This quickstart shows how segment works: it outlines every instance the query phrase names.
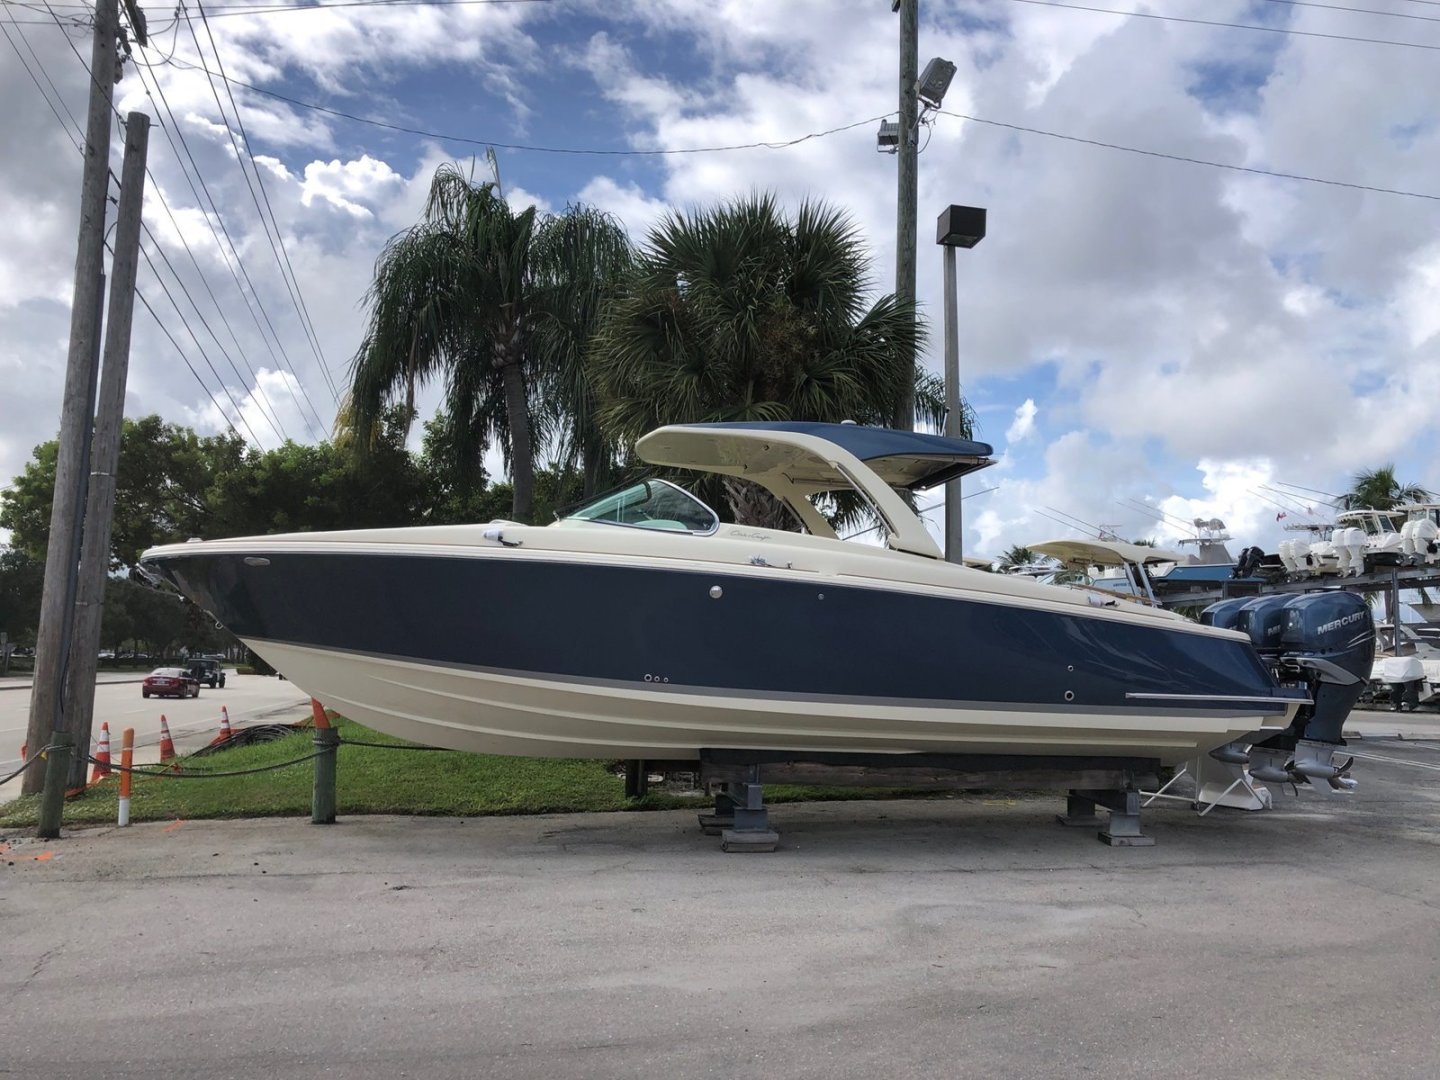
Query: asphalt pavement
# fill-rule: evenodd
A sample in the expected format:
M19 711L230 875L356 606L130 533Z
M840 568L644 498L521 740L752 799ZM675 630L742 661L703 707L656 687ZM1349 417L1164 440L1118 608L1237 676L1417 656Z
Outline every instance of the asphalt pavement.
M770 855L724 855L687 812L466 819L349 818L323 828L298 820L171 823L84 831L50 843L12 837L0 858L0 1068L24 1077L546 1078L655 1076L737 1078L1291 1076L1430 1079L1440 1073L1440 742L1373 738L1356 739L1358 792L1283 794L1268 813L1217 810L1202 819L1180 804L1145 811L1155 848L1106 848L1089 831L1056 827L1059 797L782 805L771 812L783 846Z

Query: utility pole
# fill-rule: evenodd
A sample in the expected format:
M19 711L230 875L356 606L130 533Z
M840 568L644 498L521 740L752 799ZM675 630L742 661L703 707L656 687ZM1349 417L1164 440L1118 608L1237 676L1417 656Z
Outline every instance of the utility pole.
M118 66L116 0L95 0L90 89L70 333L50 529L47 551L27 740L31 748L57 744L48 761L47 774L58 773L52 832L45 812L51 801L49 793L41 809L41 838L56 837L70 746L62 705L68 630L74 603L86 452L90 443L103 287L103 258L110 147L112 94ZM35 769L26 772L21 791L30 795L42 787L42 778Z
M73 635L64 696L64 712L76 747L89 746L94 706L96 668L115 503L116 477L121 438L139 250L150 117L138 111L126 115L126 142L122 168L119 207L110 278L109 309L90 467ZM78 752L71 761L67 789L85 786L86 755Z
M899 108L897 212L896 299L902 305L913 304L916 296L916 255L918 176L918 105L916 87L918 76L918 0L891 0L900 17ZM891 426L908 431L914 427L913 366L911 376L904 388Z

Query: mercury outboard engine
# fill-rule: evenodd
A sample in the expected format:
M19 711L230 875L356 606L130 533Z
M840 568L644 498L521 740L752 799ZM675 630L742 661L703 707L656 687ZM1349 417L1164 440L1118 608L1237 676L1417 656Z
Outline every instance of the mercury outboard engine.
M1283 647L1282 640L1287 624L1286 610L1296 597L1283 594L1258 597L1250 599L1237 610L1233 628L1249 636L1253 646L1263 661L1275 668Z
M1204 625L1225 629L1236 629L1236 621L1239 609L1252 600L1249 596L1223 600L1208 606L1200 613L1199 622Z
M1223 601L1203 611L1200 621L1247 633L1260 657L1282 683L1306 686L1312 703L1299 709L1289 729L1251 747L1247 756L1252 777L1274 783L1307 783L1312 779L1323 779L1338 790L1352 790L1356 783L1347 775L1354 758L1336 764L1334 754L1343 745L1342 726L1368 683L1373 659L1374 627L1370 608L1362 598L1349 592L1331 591L1294 596L1274 595L1241 602ZM1239 764L1240 750L1234 743L1215 751L1218 760Z

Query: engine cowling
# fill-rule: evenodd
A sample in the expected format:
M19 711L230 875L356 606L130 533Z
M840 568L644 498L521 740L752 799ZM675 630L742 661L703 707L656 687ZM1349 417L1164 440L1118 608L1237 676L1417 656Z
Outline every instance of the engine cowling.
M1301 713L1306 725L1296 733L1302 739L1330 743L1342 743L1342 725L1368 683L1374 656L1374 620L1369 606L1359 595L1336 591L1302 595L1291 599L1284 609L1285 624L1280 643L1279 665L1282 673L1302 677L1310 687L1314 705Z

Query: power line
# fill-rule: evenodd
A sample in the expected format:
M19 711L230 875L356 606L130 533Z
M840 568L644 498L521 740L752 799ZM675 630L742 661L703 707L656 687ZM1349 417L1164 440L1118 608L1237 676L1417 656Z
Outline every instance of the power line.
M602 156L659 156L725 152L752 149L783 149L878 122L894 115L894 111L820 131L807 133L784 141L759 141L750 143L677 148L627 149L562 147L509 143L417 128L362 116L293 97L217 73L200 64L174 59L169 62L172 66L204 72L227 83L295 106L358 123L393 131L452 142L508 150L555 154Z
M142 223L145 234L162 258L191 307L194 311L201 324L224 356L237 378L243 385L245 381L229 352L221 342L206 318L199 308L186 285L164 251L158 240L147 225ZM288 434L284 430L273 411L267 412L265 406L269 404L256 376L251 369L251 375L255 382L255 389L252 396L259 406L262 415L274 430L276 435L282 440L288 439ZM186 250L190 255L195 267L207 289L209 289L209 285L191 251L172 214L170 214L171 221L180 235ZM210 294L223 321L224 314L212 290ZM236 339L237 348L241 351L243 361L243 350L239 345L238 339ZM229 328L228 319L224 324ZM151 180L153 186L154 180L152 175ZM231 333L233 338L233 329Z
M244 147L271 222L274 228L275 240L293 286L292 297L301 316L301 321L320 366L322 376L329 388L334 401L338 406L339 396L325 358L288 251L285 247L279 224L253 153L241 113L233 95L233 91L227 80L225 87ZM224 64L202 4L196 3L222 79L224 75ZM204 55L200 48L193 21L186 12L186 20L197 48L197 55L203 63ZM214 90L214 80L210 79L211 85Z
M250 435L250 440L259 448L263 450L264 446L255 434L239 405L235 400L229 388L221 377L190 324L185 317L173 295L156 268L149 254L142 245L140 251L146 263L160 288L170 302L186 331L190 336L201 356L235 411L235 415ZM148 227L146 231L162 260L167 263L167 267L183 290L184 286L174 268L168 261L163 250L149 233ZM137 288L137 295L144 295L139 292ZM211 393L211 401L215 400ZM147 302L147 310L149 306Z
M250 193L258 214L264 235L274 255L282 277L294 303L294 294L286 275L280 250L271 236L267 220L249 173L245 168L246 156L242 156L240 147L230 126L213 79L209 79L209 83L219 112L221 124L225 129L239 169ZM324 425L312 400L299 379L298 374L291 364L291 371L301 392L315 417L317 424L323 429ZM186 22L199 53L200 45L192 21L187 18ZM255 167L253 156L249 156L250 164ZM295 303L297 314L299 313L299 304ZM258 179L258 168L256 174Z
M24 56L20 54L17 47L16 52L22 63L26 68L27 72L45 99L57 121L78 152L83 154L83 140L84 136L81 130L78 122L65 103L63 96L59 93L58 89L50 78L44 66L26 39L26 48L35 60L37 66L40 70L45 79L46 84L49 86L60 106L64 111L70 122L70 126L66 125L65 120L61 117L59 112L51 101L50 97L40 85ZM226 420L232 431L235 431L234 424L229 422L228 417L220 407L213 394L190 363L188 359L182 352L182 357L185 361L187 366L200 385L201 388L216 406L217 409ZM148 253L145 253L142 246L141 253L145 256L147 264L150 268L151 272L173 306L183 322L185 321L183 315L180 311L178 305L169 291L164 282L160 277L149 257ZM170 335L168 329L161 323L156 314L145 299L142 293L137 288L136 294L145 304L147 308L156 319L157 323L170 339L174 342L173 336ZM170 265L163 251L159 249L157 244L157 250L159 250L162 257L171 271L172 275L175 275L177 282L181 283L183 289L183 282L181 282L179 276L174 269L173 265ZM224 388L228 397L230 393L216 372L217 381L221 382L220 383L223 390ZM252 440L256 446L261 446L259 439L255 437L252 429L251 434ZM239 410L238 404L236 410L242 421L245 422L243 415ZM83 58L81 59L82 67L84 67L89 75L90 73L88 66L84 64ZM113 170L110 170L110 178L118 180L114 174ZM186 327L190 332L193 339L195 335L186 323ZM202 356L204 356L208 365L209 362L208 355L206 357L202 349ZM112 112L119 116L118 111L112 106ZM213 373L216 373L212 363L210 366ZM230 397L231 403L235 405L233 397ZM70 127L75 128L75 133L71 132ZM7 40L9 40L9 35L7 30L6 33ZM107 240L106 244L107 250L110 248ZM13 40L11 42L12 48L15 48ZM0 30L4 30L3 25L0 25ZM250 430L248 423L246 423L247 430ZM148 226L146 228L147 235L149 233ZM199 345L198 339L195 339L198 347ZM71 46L73 52L74 50L73 42ZM152 243L155 241L152 235ZM193 300L191 300L192 306L194 306ZM23 40L23 33L20 35ZM153 184L153 174L151 178ZM187 290L187 300L189 295ZM240 434L236 431L237 436ZM197 307L197 314L199 313Z
M1246 24L1158 14L1150 12L1113 9L1061 2L1061 0L1010 0L1016 3L1122 16L1222 28L1241 29L1287 35L1435 51L1440 51L1440 45L1300 30L1284 27L1268 26L1261 24Z
M269 404L268 397L260 386L258 377L244 356L244 350L229 323L225 313L196 258L168 203L165 199L161 188L152 171L147 164L145 171L150 183L150 191L153 197L165 211L193 264L200 281L205 287L215 305L217 312L231 335L255 386L254 397L260 406L261 412L282 441L288 437L278 420L278 415L274 413L272 408L267 414L266 408ZM150 231L148 226L144 226L146 233L150 238L167 267L185 294L196 314L224 356L240 382L245 385L245 380L234 361L213 330L190 294L178 272L170 261L168 255ZM67 43L78 61L87 74L91 74L89 67L73 43L67 39ZM124 119L117 108L112 104L111 110L120 121L123 127ZM46 79L56 93L57 99L61 96L46 74ZM71 114L71 121L78 131L80 125ZM110 176L118 185L119 181L112 169ZM70 115L67 106L66 113ZM180 311L176 305L177 314Z
M1297 7L1306 7L1352 13L1357 13L1427 22L1440 22L1440 18L1409 13L1366 8L1361 8L1317 2L1313 0L1267 0L1267 2Z
M237 273L235 266L226 255L225 248L220 242L220 236L210 215L205 212L199 192L185 167L184 162L176 145L175 136L171 134L172 126L184 146L203 188L205 179L199 172L198 165L190 154L188 144L184 144L183 132L174 123L174 118L167 101L165 101L165 109L171 120L171 125L159 125L165 133L180 170L191 190L197 204L201 209L201 215L205 220L222 260L225 264L254 322L262 342L275 360L278 370L279 362L269 341L265 336L264 331ZM269 398L268 392L261 390L259 377L247 358L245 349L228 319L206 276L200 266L168 204L152 175L152 185L156 191L159 200L169 216L196 269L196 271L215 305L222 321L238 351L255 388L257 402L263 400L270 408L265 418L283 439L289 439L288 433L280 422L278 414ZM143 67L136 67L147 96L154 100L144 74ZM220 218L218 210L212 197L209 201L216 218ZM239 254L232 242L230 247L236 262L240 262ZM207 198L209 195L208 188L205 188ZM156 88L161 89L157 79ZM257 295L256 304L260 303ZM223 219L220 220L223 228ZM237 369L236 374L240 377ZM232 370L234 365L232 360Z
M224 219L185 137L183 129L176 119L159 77L152 77L155 91L170 123L159 125L164 132L185 178L206 222L211 234L262 341L279 371L282 356L293 374L293 366L290 362L283 342L251 278L238 248L230 234ZM142 85L153 103L155 99L142 71L149 65L137 63ZM287 388L295 402L303 421L310 427L293 389L287 383ZM180 155L182 149L194 173L193 180ZM204 205L209 205L210 213L205 212ZM200 191L205 194L202 205ZM223 245L220 239L222 234L225 240ZM275 354L278 346L280 355ZM268 327L269 337L265 332Z
M595 149L511 144L410 127L362 116L299 99L238 80L229 79L233 84L296 106L370 126L452 142L514 150L559 154L641 156L715 152L760 148L778 149L875 123L895 114L889 113L812 133L784 142L763 142L691 148L670 148L646 150ZM1440 196L1406 190L1359 184L1310 176L1236 165L1126 146L938 109L940 114L993 126L1147 156L1292 180L1437 201ZM173 65L185 68L207 70L202 66L176 60Z
M937 110L940 114L977 123L1091 146L1180 162L1265 176L1363 191L1435 201L1440 201L1440 195L1354 183L1304 175L1225 163L1122 145L983 118L946 110Z
M218 413L237 437L243 438L233 422L200 376L188 357L153 308L143 292L137 289L136 296L155 322L157 326L168 339L192 375L205 391ZM255 445L259 448L260 444L256 440ZM241 417L243 423L243 413Z

